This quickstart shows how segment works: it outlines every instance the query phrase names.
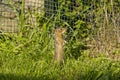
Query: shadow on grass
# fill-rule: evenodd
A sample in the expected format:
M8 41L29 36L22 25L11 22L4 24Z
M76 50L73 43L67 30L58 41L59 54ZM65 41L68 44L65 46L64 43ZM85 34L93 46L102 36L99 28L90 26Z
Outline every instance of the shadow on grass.
M89 72L87 76L86 74L84 75L80 74L78 75L74 75L70 78L67 78L70 76L58 76L60 77L56 76L58 77L52 77L54 76L51 77L47 75L38 77L34 76L36 77L30 77L29 75L27 76L22 75L8 74L4 74L0 73L0 80L120 80L119 74L114 76L110 75L109 76L107 75L100 74L98 75L97 73L91 72L90 73Z
M9 74L4 74L0 73L0 80L45 80L49 79L47 76L43 77L45 76L41 77L35 77L37 76L33 77L21 75Z

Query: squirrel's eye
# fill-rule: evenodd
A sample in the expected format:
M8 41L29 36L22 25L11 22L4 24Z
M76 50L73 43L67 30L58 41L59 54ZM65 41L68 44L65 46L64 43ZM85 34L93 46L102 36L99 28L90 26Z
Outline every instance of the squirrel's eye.
M57 30L60 31L61 31L61 29Z

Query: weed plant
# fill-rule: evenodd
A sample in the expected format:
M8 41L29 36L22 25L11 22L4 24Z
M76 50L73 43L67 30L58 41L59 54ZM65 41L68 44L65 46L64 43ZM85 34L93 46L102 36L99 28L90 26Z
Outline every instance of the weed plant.
M90 32L92 32L92 29L84 21L80 20L75 21L75 24L71 26L67 21L61 21L59 12L58 10L57 16L52 15L54 16L48 18L43 15L42 16L40 15L44 13L33 13L36 18L36 25L28 24L26 24L27 20L24 15L24 11L22 11L22 13L19 17L19 22L18 27L20 28L18 33L0 33L0 80L120 80L120 61L115 61L108 57L102 56L96 57L98 58L93 58L89 57L89 51L86 49L85 44L85 40L86 42L89 37L90 39ZM67 33L66 31L65 38L67 35L67 42L65 45L65 56L64 63L60 65L56 63L54 63L53 54L54 56L54 33L55 25L57 24L60 23L59 25L65 26L65 27L69 29Z

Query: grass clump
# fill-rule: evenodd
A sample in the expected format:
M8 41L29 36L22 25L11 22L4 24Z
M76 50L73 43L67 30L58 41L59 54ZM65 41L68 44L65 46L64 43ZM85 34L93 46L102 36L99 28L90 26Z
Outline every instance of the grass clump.
M72 14L72 19L71 23L70 23L66 21L61 20L61 15L62 17L63 13L59 13L58 9L58 13L54 16L47 18L48 17L39 16L42 14L34 13L34 15L36 18L36 25L28 24L26 18L24 14L23 10L22 13L19 17L20 18L18 26L20 27L19 32L14 34L12 33L0 33L0 80L119 80L120 78L120 61L115 61L112 59L103 55L96 58L93 58L89 57L89 48L86 47L87 42L91 37L91 35L95 35L91 25L87 22L83 21L87 18L83 13L84 13L88 10L90 13L89 6L91 6L87 4L86 7L83 7L84 11L80 12L82 8L80 8L79 4L76 3L76 8L79 8L78 10L82 15L79 14L79 17L84 16L84 19L76 17L77 12L72 11L72 13L76 13L74 14L66 13L65 16L69 18ZM53 54L54 56L54 29L56 24L64 26L69 29L68 30L65 35L65 38L67 35L67 43L66 43L64 48L65 52L64 63L60 65L56 63L54 63ZM59 10L64 10L68 10L69 13L69 10L70 9L66 9L65 9L64 8ZM61 0L61 3L63 3L63 6L61 4L61 8L65 5ZM98 3L96 3L97 5L96 10L100 9L98 8ZM82 0L81 5L85 5ZM70 3L68 0L69 5L65 6L69 7ZM30 15L26 16L30 18ZM73 26L72 22L75 22ZM96 33L98 29L99 28L97 28Z
M28 35L18 36L20 35L12 34L1 34L0 45L0 79L3 80L29 80L27 79L34 80L119 80L120 78L120 62L118 61L113 61L112 59L101 56L97 58L91 58L87 56L89 52L85 51L81 52L81 57L80 55L77 59L73 57L70 58L67 54L69 52L65 51L65 53L66 55L64 63L61 65L59 65L53 62L54 48L54 40L53 35L49 33L50 29L44 25L40 27L38 27L36 28L31 31L32 37ZM68 48L70 47L66 45L67 49ZM46 29L44 28L42 27L46 27Z

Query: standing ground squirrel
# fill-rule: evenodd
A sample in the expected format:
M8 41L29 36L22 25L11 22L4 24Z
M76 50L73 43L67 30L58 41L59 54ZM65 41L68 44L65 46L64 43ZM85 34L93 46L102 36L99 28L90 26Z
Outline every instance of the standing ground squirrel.
M61 63L63 60L64 52L63 47L64 43L64 39L63 39L62 35L66 30L66 28L58 28L56 29L55 30L55 39L54 46L55 44L54 48L55 46L54 52L55 50L54 57L57 62L58 60L58 63Z

